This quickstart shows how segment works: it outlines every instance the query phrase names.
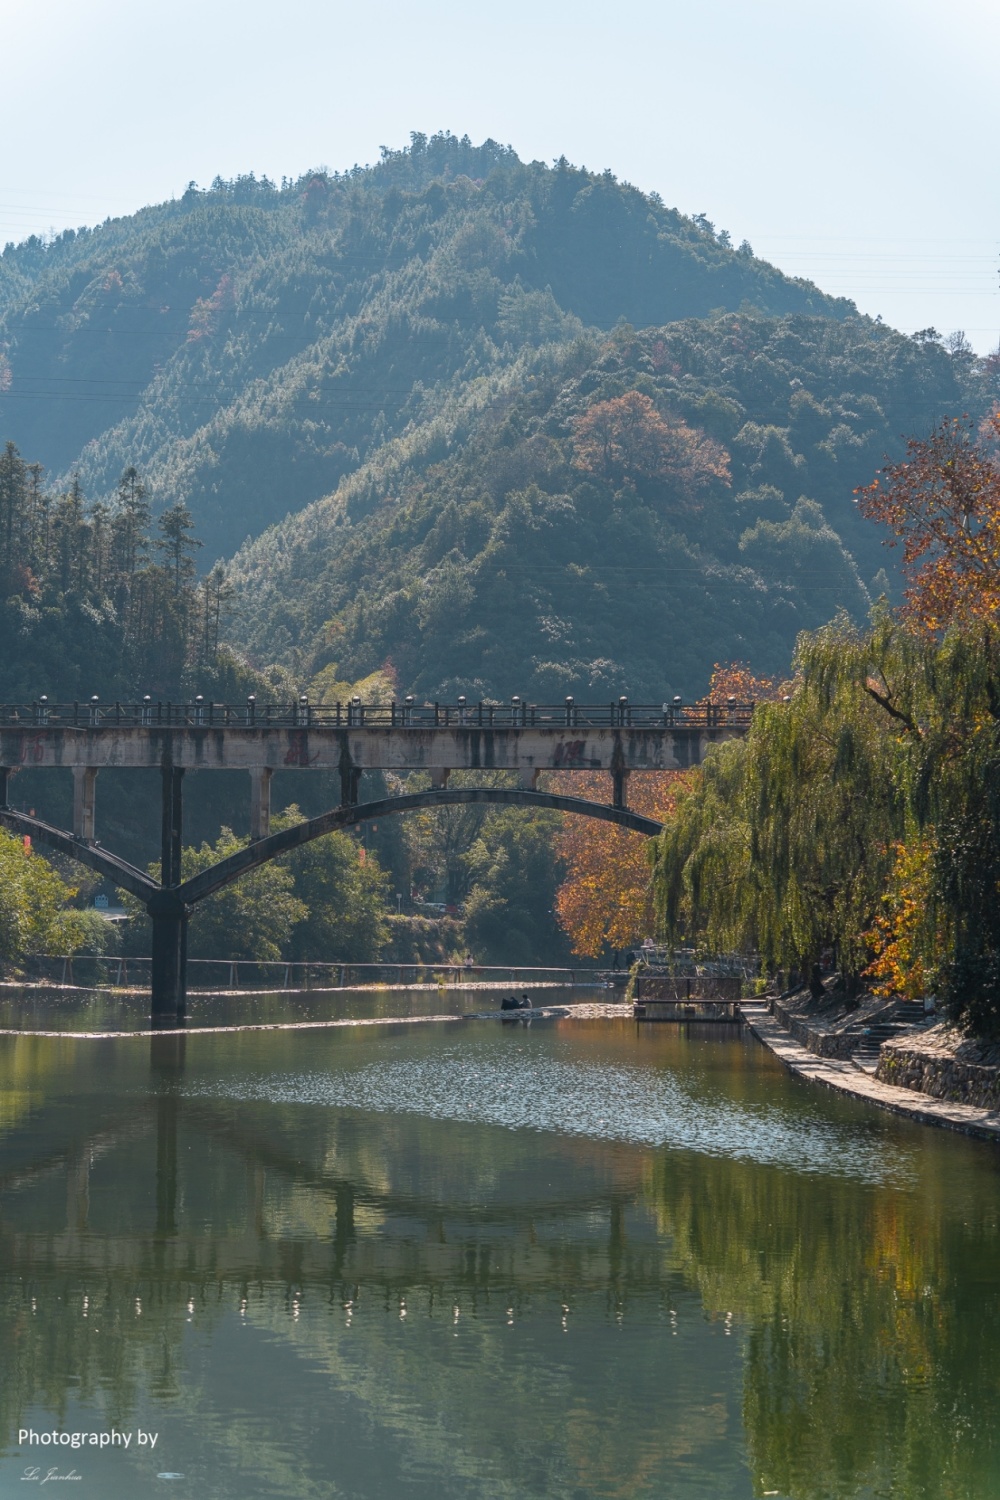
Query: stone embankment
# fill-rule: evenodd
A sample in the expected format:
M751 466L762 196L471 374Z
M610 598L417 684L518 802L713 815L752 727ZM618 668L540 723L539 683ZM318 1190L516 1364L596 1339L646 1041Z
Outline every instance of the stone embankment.
M974 1042L946 1024L940 1024L918 1036L904 1035L885 1042L882 1046L875 1077L882 1082L915 1091L934 1098L994 1110L1000 1109L1000 1048Z
M914 1121L946 1128L971 1136L1000 1142L1000 1111L991 1107L936 1097L880 1080L870 1072L857 1067L853 1061L816 1054L792 1038L787 1028L778 1021L764 1001L744 1001L741 1006L744 1017L753 1032L789 1070L805 1080L846 1094Z
M875 1024L893 1015L897 1002L882 1000L867 994L850 1004L836 991L825 992L821 997L813 997L807 989L787 996L769 997L767 1003L771 1013L805 1049L821 1057L849 1059L858 1048L860 1035Z
M833 989L816 998L807 991L767 999L768 1009L789 1035L807 1051L818 1057L848 1061L874 1076L879 1082L945 1101L990 1110L1000 1110L1000 1046L976 1043L951 1026L924 1017L921 1007L905 1001L882 1000L868 994L849 1004Z

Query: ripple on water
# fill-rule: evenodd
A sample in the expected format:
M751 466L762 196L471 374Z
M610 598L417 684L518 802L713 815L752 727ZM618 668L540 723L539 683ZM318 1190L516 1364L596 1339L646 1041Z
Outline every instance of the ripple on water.
M409 1113L427 1118L560 1133L691 1151L876 1183L907 1186L917 1179L914 1151L880 1133L872 1137L862 1121L835 1120L788 1104L729 1098L679 1074L642 1066L584 1062L527 1051L500 1053L485 1046L444 1046L432 1056L380 1060L352 1070L320 1070L245 1076L185 1087L188 1095L275 1104L348 1108L378 1113Z

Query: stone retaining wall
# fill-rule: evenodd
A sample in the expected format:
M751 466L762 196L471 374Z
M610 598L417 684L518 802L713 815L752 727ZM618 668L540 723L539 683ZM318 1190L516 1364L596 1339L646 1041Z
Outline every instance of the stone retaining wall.
M1000 1108L1000 1068L964 1060L955 1055L954 1045L941 1036L918 1042L905 1038L883 1044L875 1077L880 1081L913 1090L939 1099L991 1109Z
M852 1012L833 1013L824 1018L798 1014L795 1007L802 1003L799 996L789 1000L773 999L768 1003L771 1012L801 1045L817 1056L848 1060L858 1045L859 1036L848 1029L860 1022L867 1024L895 1008L893 1002L878 1002L860 1006Z

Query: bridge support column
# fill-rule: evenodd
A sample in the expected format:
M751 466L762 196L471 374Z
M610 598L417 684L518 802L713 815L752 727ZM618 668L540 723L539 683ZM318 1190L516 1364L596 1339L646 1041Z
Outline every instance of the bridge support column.
M170 765L163 765L162 770L161 871L161 884L165 887L179 885L181 877L182 819L182 786L184 770Z
M613 787L613 807L625 810L627 806L627 781L630 773L626 770L617 769L612 771Z
M74 766L72 770L74 795L73 806L73 837L89 842L95 842L96 780L99 768Z
M250 837L253 842L268 837L270 830L270 796L272 769L265 767L250 769L251 790Z
M522 767L519 774L521 786L527 790L533 791L537 789L537 784L539 773L539 768L528 768Z
M450 768L440 767L429 767L428 770L431 780L431 787L438 790L442 790L447 787Z
M348 806L354 806L358 804L359 798L359 787L363 768L355 766L342 757L340 769L341 793L341 805Z
M10 767L0 767L0 808L5 809L9 807L9 780L11 773Z
M183 769L166 764L162 768L161 881L163 889L149 902L148 909L152 922L151 1022L153 1026L171 1026L183 1022L186 1007L187 909L172 889L180 884L181 877Z
M149 909L152 922L151 1020L153 1027L174 1026L183 1022L186 1009L187 909L169 892L163 892L161 900L154 900Z

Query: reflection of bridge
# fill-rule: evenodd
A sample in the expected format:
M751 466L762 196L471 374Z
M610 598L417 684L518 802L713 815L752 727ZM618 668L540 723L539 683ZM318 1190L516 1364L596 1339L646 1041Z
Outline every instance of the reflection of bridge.
M655 1290L670 1279L662 1246L655 1239L625 1245L624 1217L639 1206L643 1176L641 1152L624 1155L619 1144L554 1137L547 1148L567 1170L537 1178L535 1145L522 1143L497 1155L492 1124L464 1127L464 1147L474 1168L471 1182L460 1171L424 1182L418 1164L429 1142L410 1160L402 1144L413 1141L414 1125L391 1115L368 1117L364 1124L340 1112L309 1128L307 1148L280 1108L266 1113L184 1093L186 1035L162 1034L150 1038L150 1089L78 1097L69 1129L59 1109L41 1104L3 1138L0 1154L0 1255L5 1266L58 1276L69 1265L77 1276L215 1286L223 1280L292 1280L328 1288L345 1276L368 1284L510 1290L571 1282L576 1292L607 1291L628 1260L630 1290ZM194 1194L185 1164L215 1158L211 1179L224 1184L210 1236L189 1200ZM149 1177L130 1155L138 1143L155 1170ZM434 1135L448 1124L423 1117L418 1128ZM29 1205L34 1192L42 1203L43 1230ZM292 1203L305 1207L305 1225L296 1231ZM51 1215L51 1202L66 1203L62 1224ZM567 1254L563 1229L572 1224L574 1248ZM113 1181L117 1189L110 1203L101 1186ZM53 1194L52 1182L64 1178L65 1190ZM479 1170L489 1176L489 1191L483 1192ZM100 1208L92 1215L92 1186ZM7 1212L11 1193L19 1206Z
M171 1024L185 1013L186 923L191 906L255 867L335 829L419 807L484 802L551 808L615 823L650 836L661 826L627 808L627 781L632 773L682 769L699 763L709 745L747 732L753 706L734 702L688 707L676 699L660 706L631 705L627 699L592 707L568 698L560 705L466 703L366 705L358 700L332 706L258 704L252 698L244 705L154 703L101 705L96 698L84 704L0 706L0 824L86 864L143 902L153 923L152 1008L154 1023ZM186 882L181 880L182 782L185 771L245 769L251 778L251 843L246 849ZM161 881L157 881L95 842L96 779L101 769L158 768L162 775ZM338 771L342 795L338 807L278 834L270 834L270 782L275 769ZM9 808L10 773L22 768L71 770L74 784L73 830L62 830ZM610 776L611 802L600 803L536 789L540 771L604 771ZM430 775L430 790L360 803L360 779L366 771L424 772ZM520 786L448 787L451 771L516 772Z

